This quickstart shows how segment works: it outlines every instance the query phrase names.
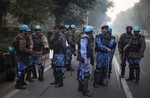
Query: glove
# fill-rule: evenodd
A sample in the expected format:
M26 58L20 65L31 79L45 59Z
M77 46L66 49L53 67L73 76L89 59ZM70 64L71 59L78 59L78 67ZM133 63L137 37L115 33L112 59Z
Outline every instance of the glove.
M45 49L45 53L48 54L49 52L49 48L46 47Z

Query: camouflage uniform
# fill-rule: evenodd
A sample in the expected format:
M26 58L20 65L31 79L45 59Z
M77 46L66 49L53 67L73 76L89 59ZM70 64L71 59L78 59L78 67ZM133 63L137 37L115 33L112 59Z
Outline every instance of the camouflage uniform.
M18 44L18 50L16 50L16 54L17 58L16 56L17 60L16 59L17 63L17 79L16 88L23 89L22 86L27 84L24 82L24 80L25 72L27 67L29 63L29 56L31 55L32 51L30 51L30 46L29 42L32 40L29 40L28 36L22 34L18 34L18 35L15 39L16 42L17 40Z
M138 82L140 78L140 66L139 66L141 59L144 55L144 52L146 47L145 38L143 36L139 35L137 37L135 36L133 37L130 43L129 48L128 60L129 66L129 70L130 68L129 73L129 79L127 80L132 80L136 79L136 82Z
M115 43L111 42L114 40L111 40L111 36L108 34L101 33L101 34L96 35L96 49L95 49L97 53L96 64L96 69L94 73L94 87L96 87L96 84L105 85L103 82L104 79L106 75L108 64L108 58L110 55L111 54L106 51L111 48L109 47L111 46Z
M38 66L39 76L39 80L43 80L44 69L44 65L42 63L42 59L43 49L49 48L48 41L46 37L47 36L45 36L41 34L36 34L36 33L32 35L33 45L33 56L32 54L33 58L33 62L35 68L36 66L37 64ZM34 76L32 77L36 78L37 77L36 73L36 69L34 68L34 73L33 71L34 75L33 73Z
M128 50L124 51L123 52L124 47L128 44L133 35L131 33L127 34L129 33L125 33L121 35L119 40L118 43L118 49L120 54L121 62L121 76L124 77L125 71L126 61L128 58Z

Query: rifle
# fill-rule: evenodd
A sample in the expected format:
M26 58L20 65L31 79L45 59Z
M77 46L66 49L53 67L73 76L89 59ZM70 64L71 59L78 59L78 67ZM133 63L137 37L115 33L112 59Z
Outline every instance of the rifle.
M133 38L134 37L131 37L127 45L123 48L123 52L127 51L130 45Z

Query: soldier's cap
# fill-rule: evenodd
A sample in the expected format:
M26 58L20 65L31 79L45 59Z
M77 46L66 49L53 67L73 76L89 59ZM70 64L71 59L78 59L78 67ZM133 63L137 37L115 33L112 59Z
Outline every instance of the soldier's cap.
M104 25L100 28L102 29L106 29L104 28L108 29L110 27L108 25Z
M60 29L66 29L65 25L60 25L59 24L58 29L62 30Z

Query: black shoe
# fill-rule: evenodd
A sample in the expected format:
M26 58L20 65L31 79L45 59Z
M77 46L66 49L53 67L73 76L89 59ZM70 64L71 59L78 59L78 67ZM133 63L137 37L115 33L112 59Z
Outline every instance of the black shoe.
M133 81L135 79L133 78L127 78L126 81Z
M27 89L25 87L17 84L15 85L15 89L20 89L22 90Z
M57 84L55 87L57 88L62 87L63 87L63 84Z
M107 86L107 84L103 83L99 83L99 85L103 86Z
M138 84L139 82L139 80L135 80L135 84Z
M37 79L37 76L33 76L32 79Z
M84 92L83 91L83 95L88 97L92 97L92 95L88 93L90 92L88 91Z
M30 79L25 79L29 82L34 82L34 81L31 77Z
M72 68L68 69L66 70L68 71L76 71Z
M98 88L100 87L95 83L93 83L93 87Z
M42 78L38 78L39 81L44 81L44 79Z
M124 75L121 75L120 78L124 78Z
M19 84L23 86L27 85L27 83L25 82L22 83Z
M57 85L59 83L55 82L51 82L53 83L50 83L50 85Z
M78 88L78 91L83 91L83 89L82 88Z

